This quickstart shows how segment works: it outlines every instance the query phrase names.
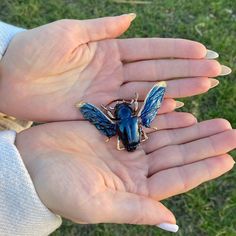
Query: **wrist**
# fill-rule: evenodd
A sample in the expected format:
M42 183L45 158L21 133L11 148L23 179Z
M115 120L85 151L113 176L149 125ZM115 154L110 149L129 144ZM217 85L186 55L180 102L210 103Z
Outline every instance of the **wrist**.
M25 166L32 179L32 173L31 169L32 169L30 165L30 159L27 153L27 148L31 149L29 148L31 147L27 145L27 137L28 136L24 137L24 131L21 132L16 134L15 143L15 145L18 151ZM25 142L26 140L26 144Z
M61 223L61 219L46 208L38 196L30 177L18 151L14 142L16 133L13 131L4 131L0 133L0 183L0 202L6 204L2 208L0 214L1 223L5 228L0 227L0 235L4 235L5 230L8 229L9 235L22 235L23 231L27 235L32 235L33 229L37 229L38 235L48 235L58 227Z
M2 94L3 94L4 90L2 87L3 87L3 62L2 64L3 57L11 41L16 34L20 32L25 31L25 29L14 26L0 21L0 112L3 112L3 114L5 109L6 109L4 106L4 98Z
M29 174L34 185L36 184L35 182L36 176L38 172L40 164L38 160L39 153L37 149L38 142L36 142L34 136L31 131L33 129L31 128L24 130L16 134L15 143L14 143L18 151L25 166L25 167Z
M0 61L4 54L10 42L15 35L16 34L20 32L25 31L25 29L14 26L0 21Z

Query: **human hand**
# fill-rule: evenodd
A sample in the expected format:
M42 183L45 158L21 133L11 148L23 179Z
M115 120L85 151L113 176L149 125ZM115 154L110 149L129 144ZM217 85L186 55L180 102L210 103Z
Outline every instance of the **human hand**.
M230 124L225 120L217 119L194 124L196 120L192 115L185 113L170 113L158 116L154 123L158 123L159 130L149 134L149 139L145 142L133 153L115 150L115 138L108 143L104 143L104 138L92 125L85 121L72 121L56 123L50 123L34 127L17 134L16 145L29 172L41 200L47 207L57 214L78 223L123 223L157 225L164 222L175 224L175 219L172 213L159 202L164 199L188 191L202 183L222 175L233 167L234 161L227 153L236 147L236 131L231 129ZM192 126L184 127L193 124Z
M120 98L129 99L133 98L135 92L140 93L140 101L144 100L145 95L157 80L168 80L166 98L173 98L189 96L205 92L211 87L216 85L217 81L207 78L218 76L221 72L221 66L217 61L204 59L207 52L202 44L188 40L152 38L146 39L114 39L127 30L134 16L127 14L116 17L109 17L90 20L62 20L17 34L11 42L0 64L1 77L0 84L0 110L5 113L26 120L40 121L73 120L83 118L74 106L77 101L83 100L98 105L109 103ZM166 110L172 110L176 107L173 99L166 99L163 106Z

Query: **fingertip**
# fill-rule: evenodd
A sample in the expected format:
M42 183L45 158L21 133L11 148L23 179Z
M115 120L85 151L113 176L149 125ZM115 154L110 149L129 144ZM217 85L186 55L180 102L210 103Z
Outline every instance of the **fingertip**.
M226 132L230 132L229 138L231 145L232 149L235 149L236 147L236 131L234 128L233 130L229 130Z
M185 40L182 41L184 46L185 45L186 45L188 49L187 51L188 55L188 58L199 59L201 59L205 57L207 53L207 50L205 46L201 43L194 41L185 39Z
M196 42L195 41L194 52L195 56L200 59L205 57L207 53L207 49L206 48L202 43Z
M218 61L214 60L207 60L206 67L205 66L206 72L208 75L208 77L215 77L220 75L222 70L221 64Z
M219 118L217 119L215 119L215 123L216 121L215 125L221 130L225 130L223 131L227 130L231 130L232 128L232 127L229 121L225 119Z
M227 153L226 168L227 166L229 171L230 170L234 167L235 162L233 158L233 157L228 154Z
M167 222L171 224L176 224L176 219L172 211L170 210L165 206L161 203L159 202L155 202L159 205L158 209L159 213L159 217L157 223L156 221L156 225L162 224L163 222Z
M168 101L168 104L170 108L170 111L174 111L176 109L180 108L180 102L170 98L166 99L164 99Z
M159 114L162 114L174 111L174 110L178 108L176 106L176 102L175 100L170 98L166 98L166 100L165 98L159 110Z
M131 23L136 17L136 13L127 13L129 14L125 14L117 16L112 17L112 20L116 21L118 19L120 20L118 24L119 24L119 28L118 26L119 32L116 32L117 36L121 35L123 33L130 27Z
M198 121L196 117L192 114L188 113L184 113L185 115L183 118L183 122L189 125L192 125L197 123Z
M135 19L137 15L135 14L137 13L128 13L130 14L126 14L128 15L131 22Z
M221 170L224 170L224 173L230 170L234 167L235 162L233 158L228 154L224 154L226 155L218 156L217 158L218 164Z
M206 77L199 77L197 80L197 86L196 86L199 92L197 93L201 92L199 93L204 93L208 91L211 87L211 82L210 78Z

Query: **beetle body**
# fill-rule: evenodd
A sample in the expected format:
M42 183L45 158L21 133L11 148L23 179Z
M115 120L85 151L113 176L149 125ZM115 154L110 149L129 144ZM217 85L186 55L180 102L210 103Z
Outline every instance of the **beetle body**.
M134 151L140 143L141 139L141 128L139 125L138 118L135 114L135 112L129 104L124 102L125 103L117 104L115 107L115 112L114 112L116 120L118 138L121 140L123 145L127 151Z

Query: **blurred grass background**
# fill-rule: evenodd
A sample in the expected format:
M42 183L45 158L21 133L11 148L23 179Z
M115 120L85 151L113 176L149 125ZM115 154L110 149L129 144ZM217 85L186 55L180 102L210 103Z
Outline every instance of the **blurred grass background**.
M182 110L193 112L197 117L199 121L212 118L221 117L229 120L236 129L236 85L235 81L236 61L236 0L164 0L145 1L101 0L0 0L0 20L24 27L31 28L63 18L85 19L134 12L138 14L129 31L122 37L174 37L192 39L202 42L208 48L217 51L220 55L219 61L233 69L233 73L229 76L219 78L220 85L204 95L183 99L185 106ZM176 236L236 236L236 169L218 179L202 185L186 194L169 199L163 202L175 213L180 229ZM160 230L155 227L107 224L93 225L77 225L65 220L62 227L51 235L56 236L68 236L83 235L110 236L127 235L134 236L144 235L148 236L157 235L165 236L172 234ZM236 158L236 151L231 154Z

